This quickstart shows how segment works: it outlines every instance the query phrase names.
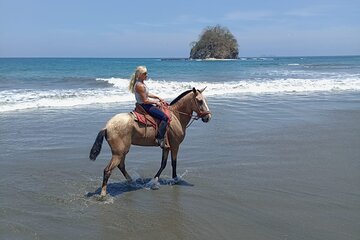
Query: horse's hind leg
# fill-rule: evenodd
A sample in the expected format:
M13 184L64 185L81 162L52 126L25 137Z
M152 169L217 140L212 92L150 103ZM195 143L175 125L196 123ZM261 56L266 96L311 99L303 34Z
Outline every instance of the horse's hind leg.
M125 156L124 156L119 165L118 166L118 167L124 176L127 180L129 182L133 181L132 180L132 179L128 173L125 168Z
M109 179L113 169L117 167L121 162L121 160L125 158L125 155L114 155L114 153L110 162L104 170L103 180L101 192L101 196L106 196L107 190L107 185L108 179Z

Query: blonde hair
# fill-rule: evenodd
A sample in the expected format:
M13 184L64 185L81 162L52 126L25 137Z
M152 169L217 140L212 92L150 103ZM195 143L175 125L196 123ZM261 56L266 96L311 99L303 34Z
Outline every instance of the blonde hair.
M134 93L134 86L136 82L136 81L140 75L145 73L147 72L147 68L144 66L138 66L136 69L134 74L132 74L131 79L129 85L129 91L133 93Z

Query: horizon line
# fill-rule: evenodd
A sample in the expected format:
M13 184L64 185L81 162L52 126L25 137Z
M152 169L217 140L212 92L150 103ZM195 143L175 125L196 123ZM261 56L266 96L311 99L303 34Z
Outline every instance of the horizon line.
M96 56L0 56L0 59L22 58L55 58L62 59L60 58L66 59L70 58L87 59L190 59L188 60L192 59L188 57L116 57ZM360 56L360 54L352 54L350 55L270 55L248 56L239 56L239 57L235 59L230 59L233 60L244 58L261 58L292 57L353 57ZM193 59L196 60L198 59Z

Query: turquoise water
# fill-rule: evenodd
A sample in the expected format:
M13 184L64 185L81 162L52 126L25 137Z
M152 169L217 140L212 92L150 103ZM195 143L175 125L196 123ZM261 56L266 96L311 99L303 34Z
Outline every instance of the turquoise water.
M133 98L127 90L128 81L136 66L141 65L147 66L149 73L148 85L155 93L160 94L169 101L182 92L192 87L198 88L207 86L207 95L214 98L229 97L237 97L247 95L263 96L264 94L281 95L292 93L310 95L320 93L332 94L354 92L360 91L360 56L347 56L345 57L293 57L271 58L243 58L232 61L189 61L185 59L170 60L162 59L114 59L78 58L28 58L0 59L0 112L5 112L21 110L34 110L42 108L83 106L97 104L130 104Z

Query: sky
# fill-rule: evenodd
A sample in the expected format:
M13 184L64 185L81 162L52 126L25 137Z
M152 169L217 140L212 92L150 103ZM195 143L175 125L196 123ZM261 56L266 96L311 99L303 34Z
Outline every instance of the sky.
M239 43L240 57L265 56L317 56L340 55L360 55L360 0L213 0L131 0L127 1L117 0L12 0L0 0L0 57L134 57L189 57L191 43L197 40L205 27L219 25L227 27Z

